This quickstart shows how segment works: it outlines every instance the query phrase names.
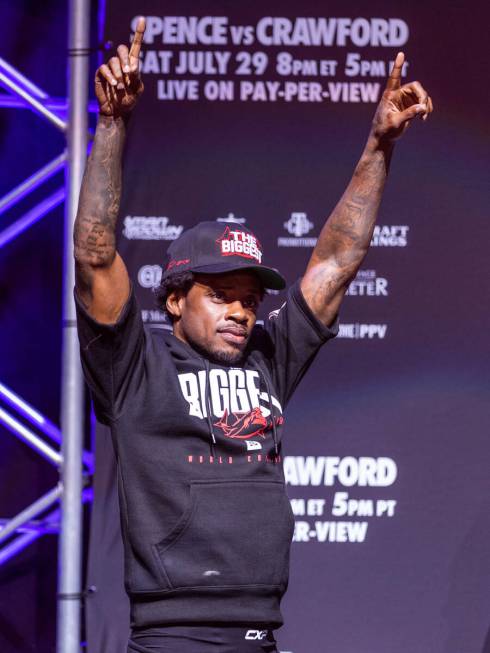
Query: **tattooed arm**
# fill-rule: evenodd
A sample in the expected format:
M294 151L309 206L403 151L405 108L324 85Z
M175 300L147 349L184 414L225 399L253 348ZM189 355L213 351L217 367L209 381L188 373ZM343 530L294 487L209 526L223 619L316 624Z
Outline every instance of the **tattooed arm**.
M96 72L95 89L100 108L100 113L91 154L88 161L81 186L79 205L74 227L74 249L76 272L76 293L92 316L101 323L115 323L129 295L129 278L125 265L116 250L115 241L115 231L121 196L122 157L127 121L143 89L139 73L139 54L145 27L144 18L138 21L135 37L130 52L125 45L120 45L117 50L118 56L110 59L108 65L101 66Z
M301 288L307 302L317 317L328 326L335 318L348 285L355 276L368 250L389 166L393 145L380 146L371 135L349 184L340 200L322 229L301 284Z
M364 151L345 192L322 229L301 284L301 288L307 302L317 317L328 326L335 318L348 285L355 276L369 248L395 141L405 131L412 119L420 115L424 121L433 110L432 100L420 84L415 82L401 86L401 73L404 61L404 53L398 53L384 93L374 117L371 131Z
M125 126L122 118L116 118L100 115L93 146L85 171L80 194L79 206L74 229L74 248L76 267L76 286L77 294L93 317L99 321L109 323L115 322L129 294L129 278L124 264L115 247L115 228L118 215L121 191L121 162L125 131Z

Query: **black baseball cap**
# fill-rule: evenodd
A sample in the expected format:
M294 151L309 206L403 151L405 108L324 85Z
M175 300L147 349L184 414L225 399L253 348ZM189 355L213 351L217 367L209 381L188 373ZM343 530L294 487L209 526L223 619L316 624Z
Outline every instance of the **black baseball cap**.
M282 290L286 285L285 279L276 269L262 265L262 247L255 235L247 228L239 224L208 221L199 223L193 227L183 232L181 236L170 244L163 267L163 279L169 278L173 275L185 271L209 274L217 274L240 270L249 270L255 273L262 282L265 288L278 290Z

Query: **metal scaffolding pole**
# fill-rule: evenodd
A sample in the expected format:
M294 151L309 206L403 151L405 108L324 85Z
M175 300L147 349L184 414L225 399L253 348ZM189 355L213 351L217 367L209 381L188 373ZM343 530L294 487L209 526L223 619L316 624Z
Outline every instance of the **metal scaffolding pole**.
M61 528L59 550L57 653L80 653L80 632L82 587L81 570L82 530L82 481L83 409L83 385L81 373L78 342L75 324L75 311L73 299L74 274L73 251L73 225L76 214L81 181L86 160L87 147L89 43L90 0L69 0L69 59L68 78L69 114L67 134L68 168L66 180L64 259L63 355L62 370L61 429L63 434L61 479L63 488Z

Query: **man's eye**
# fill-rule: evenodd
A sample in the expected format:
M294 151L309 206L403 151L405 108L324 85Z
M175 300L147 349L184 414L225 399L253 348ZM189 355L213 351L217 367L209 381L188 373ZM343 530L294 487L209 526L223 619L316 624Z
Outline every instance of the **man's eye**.
M224 300L225 298L225 293L221 291L217 290L216 290L212 292L212 297L218 300Z
M258 308L258 302L255 298L252 298L245 300L244 304L245 306L246 307L251 309L254 310Z

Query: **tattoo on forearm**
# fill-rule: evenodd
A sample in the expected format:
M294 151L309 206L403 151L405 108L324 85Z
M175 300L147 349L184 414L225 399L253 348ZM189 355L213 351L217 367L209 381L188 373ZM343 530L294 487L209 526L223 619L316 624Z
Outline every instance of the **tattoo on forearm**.
M75 258L79 263L94 266L101 266L110 263L115 255L115 228L119 210L121 194L121 163L125 132L125 126L122 119L115 119L100 116L92 150L83 178L77 215L74 227Z
M313 253L315 263L334 257L339 267L345 271L345 275L349 277L355 274L367 251L370 243L391 157L391 150L383 150L371 151L367 147L356 168L350 183L322 230Z

